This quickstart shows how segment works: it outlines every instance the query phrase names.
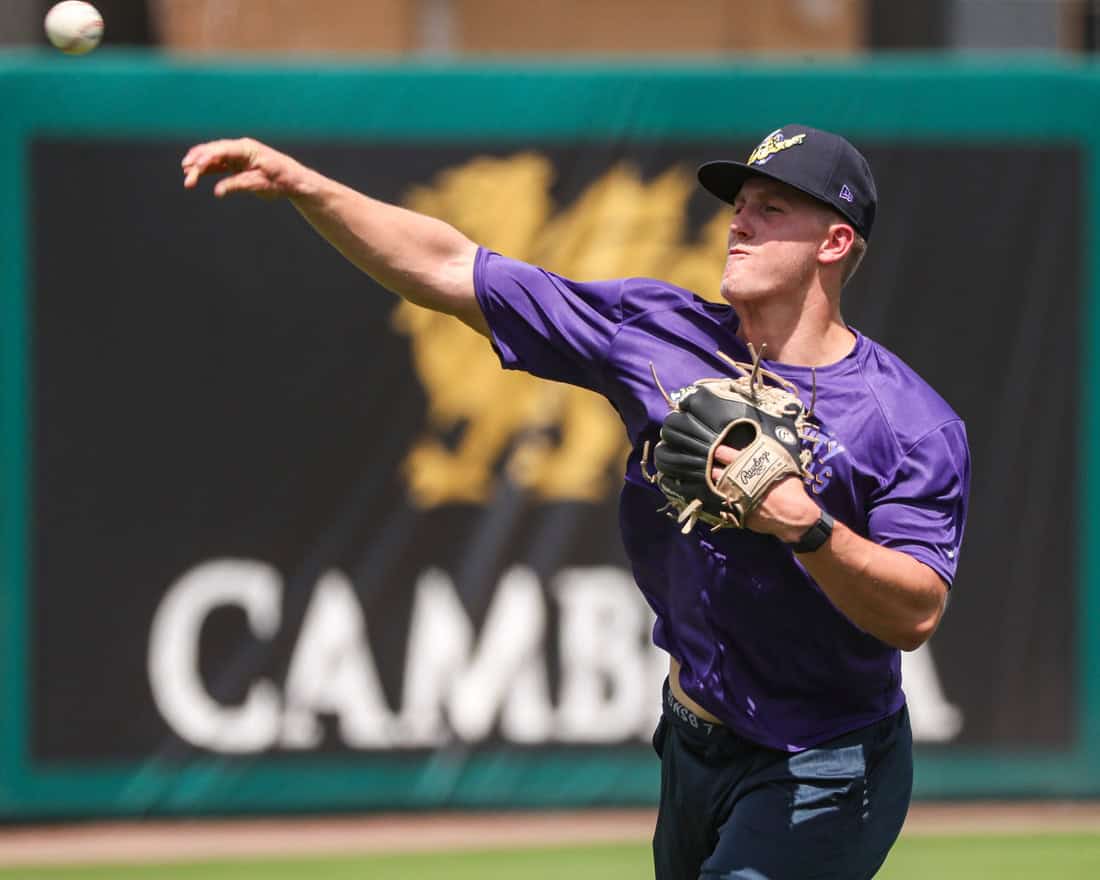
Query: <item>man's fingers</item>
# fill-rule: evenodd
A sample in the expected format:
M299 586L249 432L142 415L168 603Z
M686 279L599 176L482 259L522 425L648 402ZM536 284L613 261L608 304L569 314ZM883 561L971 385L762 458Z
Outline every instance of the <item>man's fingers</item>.
M716 447L714 459L723 465L727 465L735 460L739 452L730 446L720 445Z
M219 198L232 193L238 192L265 193L270 190L270 182L267 176L261 170L253 169L232 176L219 181L214 188L214 195Z
M220 140L197 145L190 148L181 161L181 166L185 176L184 187L193 188L201 176L210 173L241 171L250 167L256 159L258 145L250 139Z
M724 445L720 445L715 448L714 460L715 466L712 470L712 480L717 483L726 467L738 457L739 451Z
M251 139L244 138L240 139L223 139L203 143L192 146L185 155L182 161L184 166L216 156L225 157L237 157L246 158L254 152L257 143Z

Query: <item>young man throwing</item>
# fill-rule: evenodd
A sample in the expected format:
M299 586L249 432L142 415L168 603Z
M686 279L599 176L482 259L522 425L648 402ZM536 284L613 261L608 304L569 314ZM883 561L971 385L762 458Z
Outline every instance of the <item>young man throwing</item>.
M897 357L848 326L840 314L841 287L858 265L873 227L877 197L869 165L850 142L826 132L792 124L768 135L746 162L712 161L698 171L702 186L733 206L719 306L652 278L579 283L483 249L441 221L370 199L251 139L209 142L192 148L182 161L186 187L195 187L202 175L222 173L214 194L246 193L288 198L314 228L370 277L413 303L453 315L490 339L504 366L589 388L605 396L620 414L633 445L621 497L621 530L637 583L657 616L653 640L671 656L663 717L653 739L662 760L662 795L654 847L657 880L718 878L862 878L874 876L899 832L909 804L912 776L911 735L900 680L900 651L919 647L939 624L956 566L966 513L970 461L962 422L944 401ZM812 410L807 478L787 477L771 489L740 529L682 531L659 510L665 499L644 476L641 451L656 442L669 407L653 376L669 389L732 372L719 351L739 361L750 361L749 344L767 353L766 368L791 382ZM723 445L715 455L718 467L732 463L739 453Z

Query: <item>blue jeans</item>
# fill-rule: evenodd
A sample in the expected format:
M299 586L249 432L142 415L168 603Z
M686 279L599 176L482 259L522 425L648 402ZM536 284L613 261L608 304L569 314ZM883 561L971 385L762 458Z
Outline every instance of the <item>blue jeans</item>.
M705 724L672 696L666 683L663 716L654 735L654 747L662 760L661 802L653 843L656 880L858 880L874 877L900 832L910 801L912 782L912 741L907 708L881 721L794 755L750 743L722 726Z

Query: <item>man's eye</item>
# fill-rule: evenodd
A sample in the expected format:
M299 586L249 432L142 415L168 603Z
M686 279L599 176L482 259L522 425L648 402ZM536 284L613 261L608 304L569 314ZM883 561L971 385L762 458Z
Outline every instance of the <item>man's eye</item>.
M765 212L776 213L783 213L783 209L779 206L775 205L765 205Z

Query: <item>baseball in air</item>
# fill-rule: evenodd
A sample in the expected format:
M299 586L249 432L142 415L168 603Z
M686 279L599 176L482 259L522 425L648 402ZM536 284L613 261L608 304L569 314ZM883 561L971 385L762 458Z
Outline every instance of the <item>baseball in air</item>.
M63 52L74 55L80 55L88 53L98 45L104 32L103 20L98 10L91 4L82 0L63 0L52 7L47 14L44 23L46 33L51 43Z

